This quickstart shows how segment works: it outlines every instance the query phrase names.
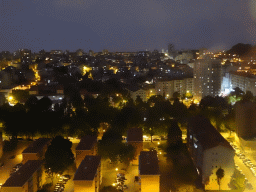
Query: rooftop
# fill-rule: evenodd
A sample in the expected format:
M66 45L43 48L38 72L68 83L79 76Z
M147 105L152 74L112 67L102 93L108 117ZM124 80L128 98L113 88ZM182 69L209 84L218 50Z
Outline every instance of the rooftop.
M39 151L43 149L43 147L49 143L50 143L51 139L49 138L40 138L34 141L22 152L23 154L26 153L38 153Z
M140 152L139 161L139 174L142 175L160 175L159 167L158 162L157 152L155 151L142 151Z
M96 174L101 161L101 157L99 156L86 156L84 160L81 163L76 172L74 176L74 181L84 180L88 180L93 181Z
M91 150L96 142L97 142L97 136L94 136L89 135L82 137L79 143L76 148L76 150Z
M251 78L256 78L256 76L250 73L242 72L230 71L230 74L241 76Z
M43 161L41 160L29 160L16 172L11 175L2 186L3 187L22 187L36 171L40 168L43 163Z
M217 146L220 145L224 146L233 150L233 148L229 143L216 129L210 122L208 119L202 116L196 116L191 119L188 125L188 129L192 130L192 131L196 136L196 138L201 145L202 145L203 149L209 149Z
M130 128L129 130L128 128L127 135L127 142L132 142L134 141L137 142L135 141L139 142L143 142L143 136L142 129L140 128Z

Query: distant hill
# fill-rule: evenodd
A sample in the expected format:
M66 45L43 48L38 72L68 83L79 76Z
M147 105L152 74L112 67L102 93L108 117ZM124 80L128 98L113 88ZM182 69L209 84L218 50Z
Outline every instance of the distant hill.
M251 49L252 49L252 45L248 44L239 43L235 45L229 50L225 52L228 54L233 54L231 55L235 54L240 56L241 57L248 55Z

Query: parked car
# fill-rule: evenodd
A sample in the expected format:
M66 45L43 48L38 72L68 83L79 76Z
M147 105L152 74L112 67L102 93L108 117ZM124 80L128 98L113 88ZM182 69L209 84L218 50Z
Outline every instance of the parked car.
M72 177L69 175L63 175L63 179L68 180Z

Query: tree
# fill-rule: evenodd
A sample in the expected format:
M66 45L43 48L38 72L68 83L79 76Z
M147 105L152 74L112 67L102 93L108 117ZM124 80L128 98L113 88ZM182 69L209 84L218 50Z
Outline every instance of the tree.
M143 103L143 101L139 95L137 95L136 97L135 104L137 105L141 105L139 104Z
M127 145L122 143L122 145L121 145L119 154L120 162L125 163L123 164L129 165L130 161L132 161L134 159L135 153L135 148L131 145Z
M219 191L220 189L221 180L224 176L224 170L220 167L216 172L217 180L218 186L219 184Z
M241 172L236 169L235 169L234 173L231 178L231 182L229 183L229 187L233 190L239 190L243 191L245 188L245 175L241 174Z
M168 130L168 136L167 143L169 147L176 148L181 146L182 144L182 132L179 127L178 124L179 123L175 120L174 119L171 123L171 125Z
M43 112L44 111L49 111L51 108L52 103L51 99L48 98L50 97L45 96L37 102L37 106L39 110L39 111Z
M70 166L74 163L74 155L71 150L72 144L73 143L66 139L65 139L61 136L56 136L52 141L50 146L48 147L46 152L45 155L45 163L46 173L50 173L53 177L53 174L61 174Z
M112 162L117 162L118 160L118 156L120 151L120 147L122 144L122 135L114 129L111 128L107 130L103 136L101 141L99 141L98 148L98 152L101 157L102 155L102 158L107 159L109 158Z
M253 101L254 98L252 92L250 91L246 91L245 95L243 96L243 100L248 101Z
M180 94L178 92L174 92L173 95L173 99L176 99L180 97Z
M31 110L35 110L36 108L36 106L38 102L38 100L36 96L30 96L26 102L25 105L26 109L30 111Z

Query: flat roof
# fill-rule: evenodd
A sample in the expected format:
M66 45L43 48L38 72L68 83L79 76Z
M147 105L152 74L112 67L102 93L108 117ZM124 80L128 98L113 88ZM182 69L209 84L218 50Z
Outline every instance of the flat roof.
M155 151L142 151L140 152L139 161L139 174L142 175L160 175L160 172L158 162L157 152Z
M101 157L99 156L86 156L84 160L82 161L77 170L74 176L74 181L84 180L88 180L93 181L97 172L98 166L99 166L101 161Z
M48 144L51 140L51 138L40 138L34 141L22 152L23 154L26 153L37 153L41 150L42 150L44 146Z
M127 142L133 142L131 141L138 142L143 142L143 137L142 128L130 128L129 130L128 128L127 135Z
M3 187L22 187L30 178L42 165L43 164L43 160L30 160L25 163L25 164L21 166L19 170L11 175L2 186Z
M89 135L82 137L79 143L76 148L76 150L91 150L93 146L97 141L97 136L94 136Z
M22 153L36 153L38 152L46 145L51 141L51 138L40 138L36 140L31 143Z

